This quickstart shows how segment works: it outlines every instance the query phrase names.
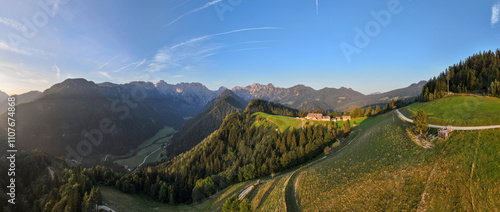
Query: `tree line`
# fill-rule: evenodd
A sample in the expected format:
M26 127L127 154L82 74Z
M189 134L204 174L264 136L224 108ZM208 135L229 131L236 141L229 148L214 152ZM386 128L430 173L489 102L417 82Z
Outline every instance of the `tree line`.
M484 51L469 57L465 61L461 61L457 64L450 66L443 72L436 77L431 78L424 86L421 95L419 98L420 101L430 101L441 98L447 95L448 90L453 93L468 93L488 95L499 97L500 95L500 51L498 48L495 52L491 51Z

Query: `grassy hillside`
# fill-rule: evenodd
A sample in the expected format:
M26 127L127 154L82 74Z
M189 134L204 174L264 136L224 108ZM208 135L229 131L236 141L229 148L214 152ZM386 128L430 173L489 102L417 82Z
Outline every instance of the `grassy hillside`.
M302 121L299 119L293 117L267 114L268 113L257 112L252 115L255 119L254 124L257 128L264 125L267 126L271 125L277 127L280 132L285 132L290 129L300 129L302 126ZM331 122L325 121L320 121L304 120L304 126L316 126L320 125L325 126L332 125L330 126L336 125L340 127L343 126L346 121ZM351 127L360 123L366 119L366 117L357 118L350 121Z
M358 135L354 135L346 142L351 143L337 153L298 174L297 195L300 208L305 211L404 211L411 210L448 211L463 211L500 209L500 201L497 197L500 193L500 155L498 151L500 147L500 130L496 130L461 132L454 132L448 140L436 140L434 149L424 149L414 144L404 128L408 127L392 112L368 120L362 123Z
M422 109L428 116L428 122L432 124L441 125L466 126L500 125L500 100L499 98L475 96L455 96L424 103L416 103L404 108L400 110L405 116L409 117L415 114L418 110Z
M276 115L267 114L267 113L258 112L251 115L254 119L255 117L254 126L259 127L263 125L267 125L266 126L271 124L277 127L278 127L279 131L281 132L285 132L290 129L300 129L302 125L302 120L298 119L292 117Z

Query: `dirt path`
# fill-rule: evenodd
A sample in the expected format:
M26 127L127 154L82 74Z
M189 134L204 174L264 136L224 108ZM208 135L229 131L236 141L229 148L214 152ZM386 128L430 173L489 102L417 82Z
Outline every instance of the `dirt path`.
M426 202L426 197L430 195L427 192L430 182L432 178L435 173L435 170L438 164L438 162L436 162L433 167L430 173L425 185L424 190L421 196L421 200L419 203L417 210L419 212L423 212L428 210L424 208L424 206Z
M297 170L295 170L288 178L285 182L282 190L279 196L279 198L277 204L278 207L274 210L277 211L275 210L282 211L278 209L280 209L282 196L286 195L285 192L286 189L288 185L289 181L293 175ZM284 211L287 211L286 199L285 201L285 206Z
M300 212L301 209L299 201L297 189L299 180L303 172L300 172L297 178L296 180L295 178L294 189L294 194L296 205Z
M471 166L470 180L469 183L469 189L471 197L471 202L473 210L473 211L477 211L476 210L474 199L474 195L472 190L473 176L475 167L475 163L478 153L479 144L480 136L480 132L478 135L478 139L476 141L475 153L474 155L473 162Z
M492 125L488 126L450 126L454 129L452 130L476 130L493 129L500 128L500 125ZM408 122L413 123L413 120L408 118L401 113L397 108L396 111L400 117L404 120ZM449 126L445 126L435 125L429 124L428 126L431 128L444 129L448 127Z
M133 173L139 169L140 167L141 166L145 163L148 157L164 147L160 146L159 148L149 154L144 158L143 162L136 167L132 173Z

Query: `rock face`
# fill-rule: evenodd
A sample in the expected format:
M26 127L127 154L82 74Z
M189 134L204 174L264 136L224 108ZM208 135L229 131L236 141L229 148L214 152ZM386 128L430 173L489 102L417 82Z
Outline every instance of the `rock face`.
M386 103L392 99L410 99L420 95L423 86L426 81L422 81L417 84L413 84L408 87L391 91L389 92L370 95L364 95L350 88L342 87L338 89L334 88L324 88L320 90L316 90L310 87L302 85L298 85L288 88L275 87L273 84L263 85L257 83L244 87L237 86L232 89L234 93L248 101L257 98L280 103L296 109L305 110L313 110L320 109L324 111L330 110L337 111L345 111L350 110L356 107L361 107L369 105Z
M194 104L204 106L222 92L226 88L222 88L216 91L209 90L207 87L200 83L180 83L175 85L166 83L166 82L162 80L155 84L155 86L158 90L164 94L174 96L177 98L181 99L189 104Z

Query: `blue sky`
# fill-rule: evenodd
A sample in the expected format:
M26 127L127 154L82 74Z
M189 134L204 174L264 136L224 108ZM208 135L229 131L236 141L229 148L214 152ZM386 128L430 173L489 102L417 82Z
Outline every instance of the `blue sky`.
M400 88L436 75L449 66L479 51L494 50L500 45L500 24L498 20L500 5L499 1L441 1L413 0L351 1L301 0L297 1L233 0L108 1L57 0L6 0L0 10L0 90L12 94L22 93L32 90L43 90L68 78L84 78L97 82L126 83L132 81L201 82L212 90L224 85L229 88L257 83L286 87L302 84L318 89L325 87L349 87L366 94ZM377 19L373 14L379 14Z

